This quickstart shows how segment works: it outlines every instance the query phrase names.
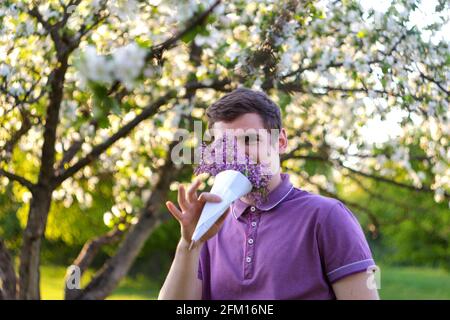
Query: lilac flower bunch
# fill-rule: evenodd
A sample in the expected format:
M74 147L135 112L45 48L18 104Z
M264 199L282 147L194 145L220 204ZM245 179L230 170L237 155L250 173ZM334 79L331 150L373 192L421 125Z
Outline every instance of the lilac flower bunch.
M235 170L240 172L248 178L253 187L250 193L245 196L253 201L258 205L265 201L268 193L268 186L271 176L269 173L268 166L262 164L251 160L245 152L239 153L236 136L231 139L228 135L223 135L223 137L215 140L208 145L204 142L200 145L201 157L198 165L194 170L195 175L206 173L215 176L219 173L226 170Z

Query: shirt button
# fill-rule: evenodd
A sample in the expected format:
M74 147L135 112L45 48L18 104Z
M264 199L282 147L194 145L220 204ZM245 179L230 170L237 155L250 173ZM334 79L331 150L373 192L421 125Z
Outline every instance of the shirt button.
M256 208L253 206L250 207L251 212L255 212Z
M252 227L256 227L257 223L254 221L252 222L251 223Z
M251 237L249 240L248 238L248 243L251 244L255 243L254 242L254 241Z
M250 258L252 257L246 257L246 262L249 263L250 263L252 259Z

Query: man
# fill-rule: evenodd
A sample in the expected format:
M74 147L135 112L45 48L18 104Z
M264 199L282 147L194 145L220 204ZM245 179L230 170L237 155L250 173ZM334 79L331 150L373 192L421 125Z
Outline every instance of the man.
M224 96L207 109L208 127L223 132L229 130L278 130L278 140L276 144L265 135L260 135L257 146L246 145L246 152L252 156L258 148L272 151L270 159L272 167L278 168L271 177L268 196L259 206L245 197L235 201L226 212L193 249L189 250L190 240L205 202L221 202L220 196L205 192L198 196L196 191L200 183L197 179L187 190L181 185L178 192L179 209L171 202L166 203L169 210L181 225L181 236L171 268L159 295L159 299L379 299L377 290L370 282L372 275L369 269L375 265L361 227L353 214L338 200L313 194L295 187L291 183L288 175L280 171L280 155L286 151L287 145L286 132L282 125L280 108L262 92L241 88Z

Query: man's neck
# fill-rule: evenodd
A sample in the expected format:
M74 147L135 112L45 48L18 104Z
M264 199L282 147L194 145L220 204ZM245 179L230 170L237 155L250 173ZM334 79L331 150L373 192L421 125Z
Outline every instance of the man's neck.
M270 182L269 180L268 189L268 193L269 193L275 189L282 181L281 175L279 171L278 173L272 176ZM251 200L244 196L245 197L241 197L240 200L248 204L252 205L256 204Z

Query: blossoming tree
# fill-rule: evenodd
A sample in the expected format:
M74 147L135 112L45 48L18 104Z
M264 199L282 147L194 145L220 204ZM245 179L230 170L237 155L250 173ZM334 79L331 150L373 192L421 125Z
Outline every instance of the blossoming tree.
M192 172L192 166L174 163L170 157L178 128L191 129L192 120L202 118L205 107L226 92L240 85L264 90L281 106L290 141L290 151L282 157L285 170L293 173L300 183L322 193L347 201L349 206L368 215L370 230L376 232L381 220L363 204L349 201L335 187L344 178L352 180L367 192L372 192L365 182L375 181L417 194L434 197L436 202L449 201L448 133L450 56L448 39L436 34L448 21L448 5L444 0L436 4L433 23L419 28L412 20L420 3L413 0L395 0L382 13L352 1L233 1L95 0L5 1L0 6L0 190L15 184L13 196L21 200L24 226L18 273L4 241L0 238L0 298L40 299L40 251L52 203L61 202L68 208L75 199L89 208L101 174L108 173L114 177L113 195L115 204L103 217L111 232L87 242L73 263L83 274L103 244L120 242L116 250L85 288L66 290L66 299L97 299L107 297L126 274L149 235L167 215L161 205L175 183ZM322 163L321 170L310 170L310 163ZM381 192L370 196L390 202Z

